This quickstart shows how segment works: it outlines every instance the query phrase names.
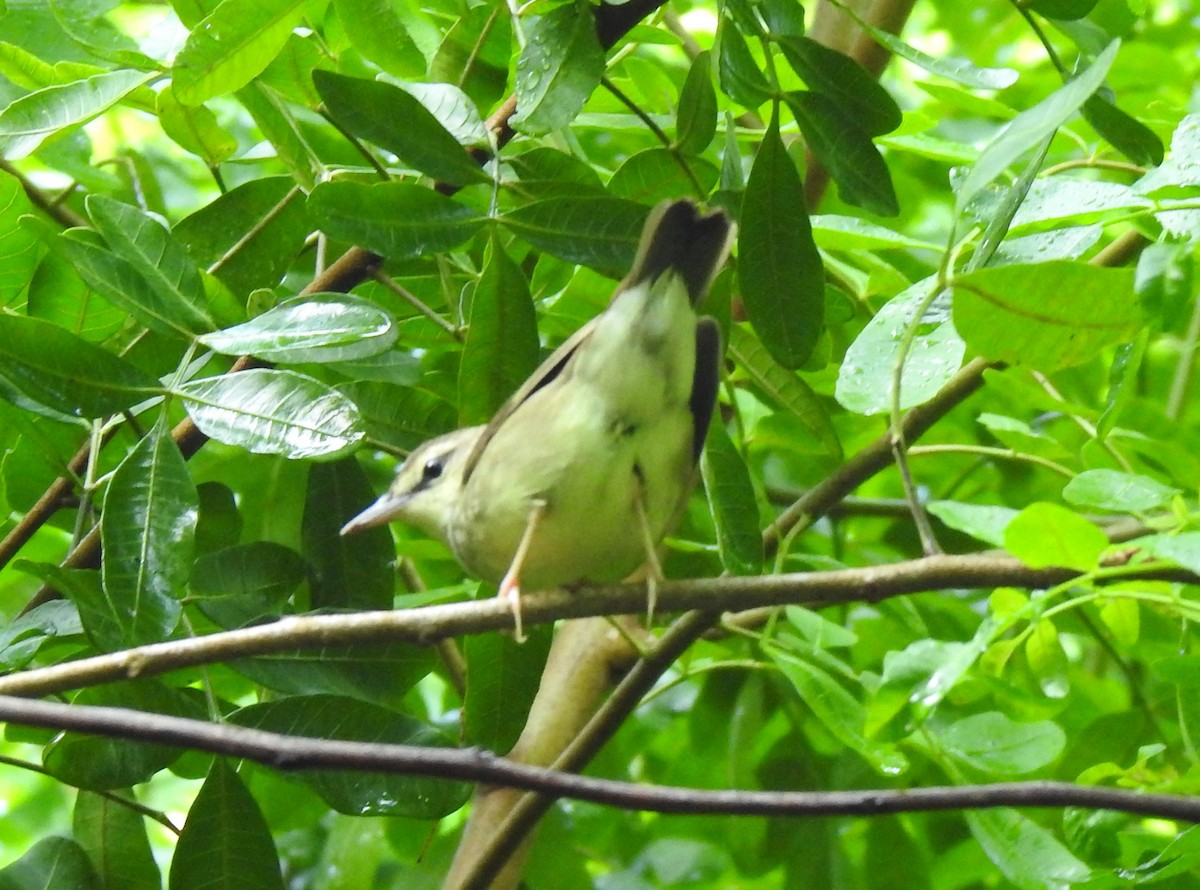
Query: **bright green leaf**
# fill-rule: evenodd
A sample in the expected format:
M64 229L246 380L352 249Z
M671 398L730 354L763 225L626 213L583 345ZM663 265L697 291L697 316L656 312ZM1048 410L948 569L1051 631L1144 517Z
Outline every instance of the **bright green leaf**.
M1057 566L1085 572L1097 568L1099 556L1109 544L1102 530L1075 512L1055 504L1039 502L1025 508L1009 522L1005 529L1004 539L1006 549L1023 562L1033 568Z

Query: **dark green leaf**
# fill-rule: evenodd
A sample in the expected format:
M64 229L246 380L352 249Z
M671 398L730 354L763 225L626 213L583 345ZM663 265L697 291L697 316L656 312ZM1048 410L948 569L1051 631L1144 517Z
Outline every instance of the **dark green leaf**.
M595 170L587 164L567 153L548 147L539 147L512 157L509 162L520 178L520 186L535 200L544 198L586 194L604 195L604 186Z
M652 205L661 201L677 199L681 194L695 193L698 180L701 193L708 193L716 183L718 170L701 158L684 158L669 148L649 148L631 155L623 161L609 180L608 190L614 196Z
M158 381L116 356L54 325L36 319L0 313L0 396L21 408L55 416L97 418L124 410L161 392Z
M310 603L316 609L383 610L391 607L395 584L393 573L374 571L372 556L391 555L390 540L380 542L386 549L383 554L365 552L378 540L373 537L365 540L340 535L340 528L374 498L371 486L359 464L353 458L314 465L309 472L301 534L305 556L312 571L310 583Z
M291 299L240 325L199 337L199 342L215 351L230 355L250 354L269 361L285 363L350 361L376 355L390 348L397 336L396 326L388 313L370 301L347 294L317 293Z
M494 237L490 243L485 265L471 301L470 322L459 368L459 419L462 426L485 423L505 401L538 366L539 342L536 317L526 277L505 252L498 238Z
M115 255L129 264L150 286L158 296L160 305L175 328L198 333L213 329L213 323L206 307L202 281L194 263L184 250L160 224L134 207L100 195L92 195L85 201L89 215Z
M432 728L412 719L377 706L334 696L308 696L290 698L244 708L231 715L230 720L238 725L306 737L423 746L449 746L449 740ZM416 776L390 775L348 771L300 771L299 776L339 812L354 815L389 815L423 819L437 819L457 809L465 802L470 788L460 783Z
M772 96L772 89L756 63L742 34L729 18L725 18L718 36L718 75L722 90L736 102L749 108L756 108Z
M692 62L680 96L676 119L676 135L674 147L683 154L699 154L707 148L715 135L718 109L716 97L711 78L711 60L708 51L699 54Z
M530 134L540 134L565 126L574 118L597 87L604 72L605 54L598 40L593 6L586 2L573 2L557 7L543 15L527 18L523 24L525 40L517 65L515 86L517 112L510 122L517 129Z
M253 887L265 890L284 890L278 854L271 836L271 831L258 805L236 773L218 758L192 804L172 857L168 885L169 890L212 890L216 888Z
M123 627L126 646L161 641L173 630L181 612L178 601L183 595L193 558L194 530L198 512L198 497L183 456L163 425L158 425L132 449L113 475L105 499L101 525L103 551L102 574L105 595L114 605L114 612L127 616Z
M619 198L596 196L565 196L538 201L519 207L502 216L501 221L517 235L537 248L566 260L618 275L624 274L632 265L640 232L648 212L644 206Z
M313 379L294 372L262 369L251 370L184 383L176 390L196 425L211 438L258 453L271 453L293 458L333 459L357 447L364 434L362 422L353 404L338 392Z
M179 102L171 88L165 88L157 93L157 112L159 122L166 134L183 149L197 155L211 168L229 159L237 149L237 139L232 133L220 125L214 113L204 105L186 106Z
M400 161L439 181L454 185L463 185L473 182L489 182L490 178L471 157L454 136L450 134L416 97L392 84L341 75L333 72L317 70L313 75L313 81L331 116L351 134L365 138L398 157Z
M763 552L760 517L754 490L746 464L718 418L714 417L709 429L700 464L710 510L717 533L717 543L722 565L727 572L734 575L754 575L762 572Z
M525 726L531 705L538 690L553 635L548 627L538 627L530 630L526 641L518 643L507 635L487 634L468 636L464 643L464 654L467 665L467 694L463 704L465 737L468 742L499 754L507 754L512 748Z
M491 108L504 96L507 88L510 58L512 54L511 28L507 9L493 4L481 4L465 10L445 34L430 65L428 81L458 84L480 108ZM408 4L392 5L399 13L408 10Z
M824 276L822 263L814 242L805 207L803 186L799 175L780 138L778 114L762 139L746 188L740 221L738 274L747 315L758 336L773 358L786 368L796 369L807 360L822 330L824 306Z
M1097 5L1098 0L1030 0L1026 5L1046 17L1065 20L1079 19L1088 15Z
M1137 300L1133 294L1133 271L1129 269L1105 268L1064 261L1014 265L980 269L953 279L953 320L959 334L976 351L992 359L1024 364L1045 372L1074 365L1093 359L1102 349L1132 339L1143 321Z
M305 578L305 564L300 555L291 549L270 541L258 541L245 544L237 544L205 554L196 560L189 584L190 596L207 616L223 628L235 628L280 615L287 599Z
M457 247L470 238L482 227L484 220L475 210L424 187L409 183L391 182L368 185L351 182L327 182L316 187L308 198L308 208L326 234L364 247L395 261L444 252Z
M456 414L453 406L425 391L408 387L401 387L378 381L362 381L338 387L358 408L368 436L372 439L388 444L403 451L412 450L426 440L450 431L456 428Z
M152 854L143 816L129 806L92 792L82 791L77 795L73 817L73 835L86 853L104 887L128 890L161 890L162 879Z
M99 890L102 886L83 849L74 841L68 838L51 836L38 841L20 858L0 870L0 889L5 890Z
M1123 111L1107 99L1099 95L1093 95L1083 105L1082 114L1099 134L1135 164L1146 165L1158 165L1164 161L1164 146L1158 136L1140 121Z
M782 37L777 41L791 67L802 79L811 92L821 94L833 103L843 119L851 121L869 136L879 136L890 132L901 125L901 112L889 93L857 62L844 54L805 37Z
M808 146L837 183L840 197L847 202L884 216L894 216L900 211L889 172L868 134L859 128L855 119L844 111L837 101L823 94L803 91L788 92L785 98L796 117Z

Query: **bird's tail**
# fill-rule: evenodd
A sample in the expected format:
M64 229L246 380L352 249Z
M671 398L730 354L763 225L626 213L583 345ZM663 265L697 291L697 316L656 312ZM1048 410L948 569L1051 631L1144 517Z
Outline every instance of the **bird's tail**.
M690 200L663 201L651 213L646 222L633 267L618 289L618 293L644 281L653 281L666 271L672 270L680 276L686 287L693 307L701 301L729 253L736 227L723 211L716 210L704 215Z

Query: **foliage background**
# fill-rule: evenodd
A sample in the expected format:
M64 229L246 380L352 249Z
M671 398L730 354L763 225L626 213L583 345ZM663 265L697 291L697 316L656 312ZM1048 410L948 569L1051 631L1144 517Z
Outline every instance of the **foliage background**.
M983 584L915 585L920 593L728 617L724 633L688 644L589 766L594 775L700 788L843 790L1044 779L1194 795L1197 664L1190 628L1200 562L1195 352L1200 326L1194 268L1200 225L1197 8L1192 2L856 3L927 55L888 62L880 81L823 45L875 66L887 60L834 6L777 1L615 6L342 0L140 3L8 0L0 23L0 532L0 660L13 692L48 665L300 614L408 608L475 595L448 553L406 528L342 541L336 529L385 485L395 458L431 435L485 419L547 351L603 307L653 203L685 194L726 207L741 224L735 260L709 300L727 333L729 378L702 468L705 483L667 554L668 578L882 568L930 554L1004 550L1022 561ZM0 887L436 887L465 848L466 787L419 778L281 772L200 753L8 724L3 745ZM522 868L528 887L874 887L883 872L898 887L1195 885L1200 836L1184 822L1087 809L991 809L867 818L660 816L571 801L549 809ZM544 627L522 648L493 632L433 648L393 642L254 653L139 680L52 689L63 699L315 736L510 749L540 684L552 726L569 727L636 658L600 646L539 676L551 640ZM885 433L907 417L927 433L906 449L911 484L891 464ZM547 763L545 726L530 724L515 757ZM1063 584L1028 587L1020 565L1069 569ZM576 685L595 661L606 679L590 698Z

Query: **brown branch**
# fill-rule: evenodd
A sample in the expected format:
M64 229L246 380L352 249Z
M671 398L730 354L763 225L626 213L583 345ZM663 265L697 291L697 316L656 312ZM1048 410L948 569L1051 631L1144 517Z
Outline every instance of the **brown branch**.
M302 649L363 643L406 642L424 645L467 634L511 629L512 617L507 603L494 599L428 606L404 610L331 615L290 616L268 624L144 646L25 671L0 677L0 694L44 695L106 682L158 675L181 668ZM852 602L875 602L899 595L935 590L1005 586L1043 588L1063 584L1081 576L1076 571L1058 568L1033 569L1002 553L929 557L875 567L766 576L711 578L662 582L657 593L661 612L700 610L711 616L710 625L723 610L795 604L816 608ZM527 627L562 619L617 615L642 615L645 608L645 587L640 583L532 593L523 599L523 617ZM1147 579L1200 583L1198 576L1182 570L1148 567L1145 571L1122 574L1122 580Z
M591 778L513 762L479 749L457 749L308 738L121 708L60 704L0 696L0 720L17 724L168 745L245 759L281 770L352 770L489 783L630 809L664 813L757 816L869 816L910 812L1008 807L1080 807L1115 810L1152 817L1200 822L1200 801L1193 796L1161 794L1049 781L968 786L829 792L789 792L691 789Z

